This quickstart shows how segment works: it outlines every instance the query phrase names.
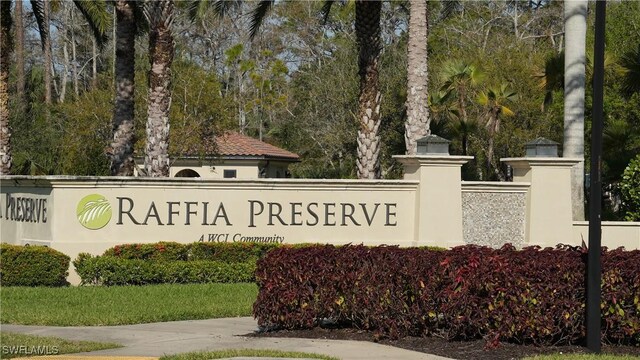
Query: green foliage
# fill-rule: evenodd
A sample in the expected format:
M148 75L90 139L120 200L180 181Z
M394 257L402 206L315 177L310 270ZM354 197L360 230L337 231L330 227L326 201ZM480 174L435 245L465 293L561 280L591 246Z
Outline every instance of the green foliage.
M83 285L102 285L106 286L127 285L171 284L206 283L241 283L254 281L255 262L242 262L228 263L220 261L197 260L193 261L163 261L127 259L105 256L93 257L87 254L81 254L73 263Z
M355 161L357 125L356 121L358 88L355 44L352 39L334 38L335 49L331 57L322 59L316 63L307 65L291 77L291 114L285 118L280 128L280 139L287 148L301 156L302 163L291 165L290 169L294 177L316 178L355 178Z
M189 260L214 260L231 263L238 262L256 261L268 252L273 249L280 247L280 245L265 243L227 243L197 242L189 245Z
M101 256L95 256L85 253L80 254L73 263L83 284L114 285L137 285L171 283L233 283L254 281L255 262L272 249L280 246L276 244L252 243L226 243L202 242L187 244L172 242L160 242L149 244L129 244L119 245L109 249Z
M84 93L75 101L57 104L55 108L55 119L60 122L60 126L63 130L60 146L60 155L56 173L60 174L106 176L110 175L109 160L104 150L110 143L112 139L112 127L111 123L112 113L112 90L105 78L94 90Z
M215 133L229 129L241 130L299 154L303 160L290 168L295 178L355 178L358 77L353 24L355 2L333 7L325 20L322 15L323 2L277 2L256 38L248 45L245 40L251 14L256 4L224 1L191 2L177 6L187 11L176 13L176 59L173 66L170 155L188 152L203 155L211 150L209 141ZM474 155L476 159L463 167L465 180L488 180L496 175L485 168L491 135L482 125L485 109L473 100L492 85L507 83L520 98L507 106L516 115L503 122L493 140L494 158L522 156L524 143L540 136L562 143L563 125L562 2L552 1L536 6L522 2L429 2L429 88L431 96L432 132L452 140L452 153ZM103 33L111 21L102 3L80 5L80 11L93 22L71 20L54 11L52 20L65 30L50 33L58 50L71 50L70 29L74 29L77 58L66 60L62 51L54 51L55 83L59 92L64 70L68 75L67 94L71 94L73 69L79 73L80 96L68 95L65 104L43 105L43 76L39 44L27 35L27 72L26 101L17 101L13 87L16 69L12 67L10 86L12 140L14 160L13 174L33 174L108 175L108 160L103 151L110 145L113 104L112 52L105 49L98 54L98 86L92 85L91 60L93 56L90 28ZM640 17L640 2L621 1L608 3L607 38L607 69L605 81L605 143L603 159L603 180L609 184L618 182L626 165L640 150L640 95L637 90L637 60ZM383 47L380 63L382 166L386 178L401 177L401 169L390 156L404 153L403 124L405 119L407 14L405 4L384 3L381 23ZM148 61L145 47L136 46L136 132L138 139L145 139ZM445 91L452 77L442 76L454 63L481 69L485 81L475 81L462 96L463 115L456 91ZM586 137L591 119L591 86L586 86ZM593 49L593 11L589 15L587 49ZM145 141L136 141L135 150L141 156ZM592 67L587 63L587 85ZM585 141L587 160L590 145Z
M171 128L169 146L169 153L173 156L187 152L204 155L209 150L207 146L214 135L232 127L232 118L231 111L233 103L223 97L219 78L215 73L206 71L194 63L185 61L176 61L172 66L173 79L172 84L172 105L170 111L170 124ZM144 132L144 125L137 129Z
M623 211L625 215L625 219L629 221L640 221L640 155L639 155L629 163L622 176L622 180L619 183L622 200Z
M0 244L0 278L3 286L68 286L66 279L68 273L70 258L64 254L48 247L40 246L21 246L5 244Z
M166 261L187 260L187 254L188 248L186 245L174 242L157 242L159 243L145 244L130 244L118 245L109 249L104 252L103 256L115 257L125 259L153 260L156 261Z
M183 244L175 242L157 242L159 243L136 244L128 244L118 245L105 251L103 256L114 257L125 259L131 259L161 261L186 261L205 260L218 261L230 263L239 262L254 261L263 256L269 251L280 246L276 244L266 243L234 242L230 243L222 242L198 242L187 244Z

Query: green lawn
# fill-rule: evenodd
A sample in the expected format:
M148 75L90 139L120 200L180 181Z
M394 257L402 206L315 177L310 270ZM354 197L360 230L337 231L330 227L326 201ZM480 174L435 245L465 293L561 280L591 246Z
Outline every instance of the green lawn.
M528 357L522 360L637 360L640 358L636 356L622 355L614 355L604 354L600 355L588 354L554 354L552 355L541 355L533 357Z
M0 323L7 324L70 326L118 325L196 319L231 317L251 315L252 305L257 295L257 286L253 284L207 284L169 285L98 287L33 288L23 287L3 287L0 293Z
M91 351L121 347L119 344L91 342L87 341L74 341L53 337L46 337L4 332L0 332L0 343L2 346L0 354L0 358L5 359L19 357L42 355L53 355L74 353Z
M264 357L287 358L305 358L331 360L340 360L337 358L318 354L298 352L292 352L273 350L247 349L234 349L230 350L226 350L206 352L195 352L161 357L160 360L202 360L228 358L239 357Z

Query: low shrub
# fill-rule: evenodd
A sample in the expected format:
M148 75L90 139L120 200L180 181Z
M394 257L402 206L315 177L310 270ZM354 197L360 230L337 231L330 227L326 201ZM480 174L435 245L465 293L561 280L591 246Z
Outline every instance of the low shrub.
M235 262L256 261L263 256L269 251L281 246L280 244L266 243L250 243L246 242L226 243L200 242L189 244L189 260L215 260L227 262Z
M241 262L229 263L218 261L203 260L187 261L152 261L136 259L128 259L106 256L92 256L83 252L73 263L83 285L89 284L110 286L117 285L139 285L177 283L183 284L192 283L231 283L254 282L255 262Z
M567 247L541 249L534 247L518 250L509 245L500 249L472 246L465 246L443 251L415 248L347 246L340 248L325 246L274 249L258 262L256 277L260 292L254 306L254 314L260 326L290 329L315 327L325 318L343 325L373 331L376 336L393 338L434 334L449 339L462 340L484 338L490 347L501 341L541 345L578 343L584 339L585 267L586 256L580 249ZM603 339L608 342L640 345L640 251L603 250L602 321Z
M624 171L620 184L620 189L622 204L622 209L625 216L625 220L630 221L640 221L640 155L636 155L635 159L632 159Z
M119 245L106 250L102 256L93 256L86 253L80 254L73 263L81 279L81 284L114 285L135 285L169 283L201 283L224 282L228 283L251 282L255 280L254 273L257 260L268 252L281 245L264 243L229 243L199 242L187 244L172 242L160 242L144 244L129 244Z
M159 243L136 244L130 244L118 245L105 251L104 256L116 257L123 259L155 260L162 261L177 261L212 260L226 262L239 262L254 261L263 256L270 250L280 246L279 244L263 243L247 243L241 242L231 243L199 242L184 244L173 242L157 242Z
M68 256L51 248L42 246L21 246L6 244L0 244L0 283L4 286L67 286L68 282L66 281L70 260Z
M153 260L162 261L166 261L187 260L188 256L188 249L187 245L174 242L157 242L159 243L129 244L117 245L105 251L103 256L115 257L123 259Z

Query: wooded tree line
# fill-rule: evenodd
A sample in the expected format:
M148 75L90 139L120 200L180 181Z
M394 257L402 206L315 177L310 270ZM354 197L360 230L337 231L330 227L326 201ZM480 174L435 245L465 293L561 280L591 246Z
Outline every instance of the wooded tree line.
M500 157L523 155L525 142L541 136L563 143L565 33L562 1L442 1L338 2L144 1L0 1L2 16L1 102L3 171L18 174L131 175L134 155L146 158L142 172L150 176L166 174L171 159L188 149L204 149L213 135L228 129L243 132L300 154L303 161L291 167L294 176L316 178L397 178L402 171L391 155L415 152L415 140L430 132L452 140L452 153L476 156L463 170L466 181L504 179ZM614 1L608 3L605 93L605 183L614 185L631 159L640 152L640 100L638 75L640 58L640 2ZM588 8L584 136L590 134L593 31L593 3ZM585 141L585 154L589 157L589 142Z

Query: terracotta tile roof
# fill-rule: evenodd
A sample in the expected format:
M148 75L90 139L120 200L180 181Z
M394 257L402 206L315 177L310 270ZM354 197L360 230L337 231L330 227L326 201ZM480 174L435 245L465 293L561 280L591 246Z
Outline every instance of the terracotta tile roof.
M215 145L211 146L210 142L205 141L204 147L206 153L216 153L216 155L225 157L248 156L252 156L270 158L276 158L298 160L299 156L296 154L251 137L233 132L228 132L223 135L215 138ZM185 156L196 155L198 151L192 151L196 149L191 149L182 154Z

